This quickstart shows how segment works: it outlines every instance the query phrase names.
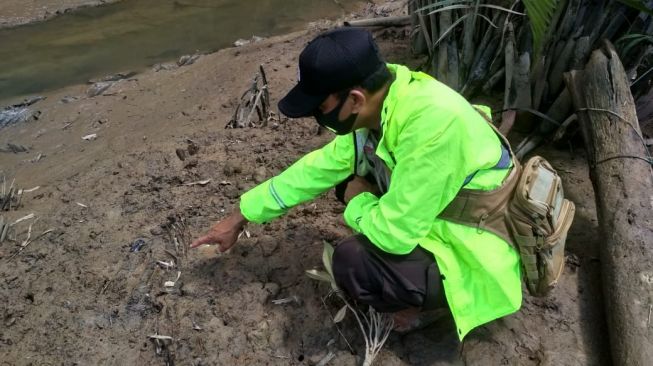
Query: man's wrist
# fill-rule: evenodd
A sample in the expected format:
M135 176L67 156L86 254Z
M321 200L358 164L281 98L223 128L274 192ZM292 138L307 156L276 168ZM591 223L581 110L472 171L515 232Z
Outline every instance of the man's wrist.
M232 223L240 228L242 228L249 222L242 214L238 205L236 205L231 215L230 220Z

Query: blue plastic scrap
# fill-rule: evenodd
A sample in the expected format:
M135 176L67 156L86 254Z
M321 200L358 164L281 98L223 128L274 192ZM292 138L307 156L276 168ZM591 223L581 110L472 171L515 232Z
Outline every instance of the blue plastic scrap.
M138 238L132 243L130 248L130 252L139 252L146 244L146 240L142 238Z

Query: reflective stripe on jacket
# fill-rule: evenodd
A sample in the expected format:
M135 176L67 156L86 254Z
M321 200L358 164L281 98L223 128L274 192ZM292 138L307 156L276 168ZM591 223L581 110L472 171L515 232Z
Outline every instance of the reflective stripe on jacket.
M402 65L388 65L395 77L382 106L381 136L375 153L391 171L391 182L387 192L379 198L370 193L359 194L349 202L344 213L345 222L355 231L365 235L382 250L395 254L407 254L419 245L434 254L441 272L446 296L461 339L473 328L519 310L522 301L519 255L511 246L493 234L435 218L455 196L469 175L476 172L465 188L487 190L498 188L509 170L491 170L501 156L501 142L482 116L459 94L424 73L412 72ZM354 173L355 150L354 137L352 133L336 138L322 148L307 154L283 172L242 195L240 203L241 213L250 221L260 223L269 221L283 214L296 205L312 199L336 185Z

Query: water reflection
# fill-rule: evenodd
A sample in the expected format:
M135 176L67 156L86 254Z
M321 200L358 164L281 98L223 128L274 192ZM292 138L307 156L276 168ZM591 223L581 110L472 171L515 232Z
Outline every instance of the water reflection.
M263 0L253 1L219 0L127 0L119 3L93 8L87 8L44 22L0 31L0 100L19 95L39 92L85 81L94 77L123 70L140 70L155 63L170 60L187 53L212 51L229 46L238 38L249 38L253 35L266 36L288 32L302 27L307 22L317 18L336 17L351 9L356 0Z

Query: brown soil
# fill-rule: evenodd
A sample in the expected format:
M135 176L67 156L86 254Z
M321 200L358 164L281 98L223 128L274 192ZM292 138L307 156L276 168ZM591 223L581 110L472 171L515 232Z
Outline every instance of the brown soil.
M41 21L73 10L81 7L92 6L96 6L120 1L122 0L3 0L0 4L0 29Z
M41 111L40 119L3 129L0 141L29 146L30 153L14 154L0 153L0 169L22 188L41 187L25 196L19 210L2 213L12 220L33 213L40 219L33 227L33 237L51 227L54 231L33 242L17 255L18 243L6 241L0 245L0 360L10 365L75 364L129 365L134 364L234 365L314 365L331 350L336 354L330 365L357 365L364 345L351 316L339 325L358 355L353 355L329 318L340 307L336 299L320 300L329 290L306 277L303 270L320 266L322 240L336 241L350 234L340 218L344 208L334 200L331 193L293 210L288 216L266 225L249 225L250 238L243 238L229 254L218 255L206 250L181 253L162 227L173 217L182 217L195 237L228 213L241 194L266 175L275 174L305 153L326 143L330 134L318 135L313 120L280 120L259 128L224 130L239 97L261 63L266 67L274 103L296 80L296 56L316 31L306 31L200 57L195 64L170 70L150 71L117 83L102 96L86 98L86 86L76 86L46 94L48 98L32 107ZM600 289L597 227L593 195L583 154L549 147L537 152L547 157L564 176L567 194L577 204L577 218L568 239L567 266L561 283L549 298L537 299L525 295L522 311L474 330L462 345L457 341L450 318L421 331L402 336L393 334L378 360L379 365L595 365L610 364ZM415 66L421 61L410 58L404 31L389 30L376 32L382 51L389 61ZM181 162L175 149L187 149L189 139L199 144L199 152ZM177 270L159 269L154 262L171 260L165 249L180 257ZM159 350L148 336L154 334L172 336ZM129 252L132 241L144 237L147 243L141 252ZM299 302L276 306L271 300L297 296ZM25 237L30 220L17 225L19 241ZM182 275L174 287L166 289L163 282L176 279L178 269ZM185 186L184 183L212 179L208 185ZM87 142L80 137L93 133L99 137ZM65 103L61 100L68 95L79 98ZM37 162L29 162L40 153L45 156Z

